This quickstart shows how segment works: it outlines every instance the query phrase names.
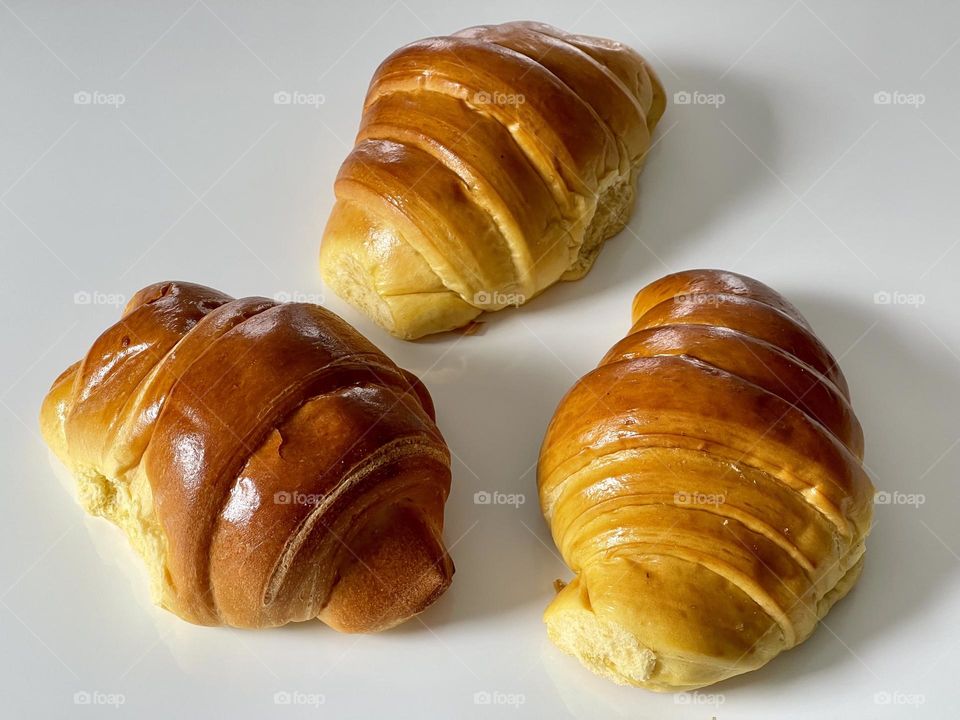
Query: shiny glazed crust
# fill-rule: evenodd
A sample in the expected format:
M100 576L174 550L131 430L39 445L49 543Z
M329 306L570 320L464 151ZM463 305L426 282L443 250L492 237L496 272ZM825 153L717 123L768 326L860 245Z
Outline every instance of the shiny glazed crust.
M561 554L575 574L546 610L545 618L552 641L596 672L615 681L662 691L690 690L754 669L807 638L833 603L847 593L859 574L872 515L873 487L862 466L863 438L841 370L798 311L772 289L748 277L715 270L695 270L667 276L641 290L634 299L632 330L562 399L543 442L538 475L541 504Z
M376 631L396 624L425 608L448 587L454 568L442 544L443 508L450 486L449 452L435 424L431 400L424 386L337 316L316 305L233 298L204 286L169 281L144 288L132 298L119 322L100 335L84 358L58 377L43 404L40 421L48 445L74 473L85 509L120 525L147 565L155 600L190 623L257 628L316 618L341 631Z
M325 283L396 336L410 339L463 326L481 313L523 303L560 279L575 280L588 272L604 240L622 230L632 209L635 177L650 146L650 136L665 107L665 96L657 77L637 53L618 42L569 34L540 23L517 22L468 28L451 36L421 40L396 51L381 64L370 83L355 147L343 164L335 184L336 200L323 237L320 266Z

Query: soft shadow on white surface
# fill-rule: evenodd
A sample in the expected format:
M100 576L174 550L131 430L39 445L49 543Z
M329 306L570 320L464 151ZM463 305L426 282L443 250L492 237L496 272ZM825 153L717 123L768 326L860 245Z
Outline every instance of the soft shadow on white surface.
M752 195L771 182L768 171L745 151L738 141L717 120L719 114L766 161L776 163L778 135L775 118L761 86L733 71L721 81L725 102L719 110L709 106L674 105L673 98L677 92L717 92L717 78L722 69L689 65L671 58L664 58L677 77L663 69L658 70L668 99L668 110L655 130L652 146L637 185L637 197L630 223L622 232L606 241L590 274L578 281L557 283L521 307L483 315L480 320L494 325L518 314L525 319L556 315L569 303L594 303L611 292L629 298L647 283L664 274L683 268L677 266L679 255L689 253L713 227L739 215L752 201ZM443 335L425 341L443 342ZM629 316L629 304L624 309L624 317ZM598 360L604 351L598 348Z
M0 228L6 262L0 292L10 310L0 389L0 439L12 472L4 487L6 591L0 609L4 710L11 716L70 717L98 710L119 716L406 717L759 718L949 717L957 672L958 508L958 351L956 205L949 195L957 175L957 19L953 10L873 3L667 4L617 2L534 4L503 0L481 5L387 0L330 8L190 1L135 9L19 3L0 9L0 45L14 61L2 75L6 124ZM51 380L117 317L115 308L76 305L77 290L127 294L159 278L184 277L237 294L318 293L316 253L337 169L355 132L364 91L377 62L403 42L473 24L527 16L623 41L649 57L668 91L724 92L722 107L670 104L640 182L630 228L608 242L585 280L556 285L522 308L494 314L477 337L442 335L413 344L394 340L328 292L323 302L426 382L437 404L440 427L456 456L445 534L458 568L450 591L416 620L378 636L342 636L315 622L262 633L193 626L150 604L143 569L120 531L71 504L50 474L36 429L36 409ZM798 305L836 355L879 322L842 361L866 435L867 457L880 489L927 494L923 506L878 506L863 579L807 642L754 673L707 690L725 696L718 706L682 702L598 679L548 643L541 619L556 577L569 577L537 508L534 467L541 438L559 398L628 329L630 298L646 282L684 267L729 267L768 282ZM897 288L927 293L930 303L917 311L871 305L872 292ZM124 708L78 708L72 698L77 689L125 693ZM276 106L271 97L281 89L324 93L323 108ZM872 93L883 89L927 94L923 107L875 106ZM76 106L71 97L81 90L126 93L123 108ZM324 692L325 707L277 707L275 691ZM876 704L877 692L923 692L924 707ZM477 705L476 691L524 694L520 707ZM474 504L476 492L524 493L517 507ZM190 212L195 197L224 171L223 180ZM804 207L790 204L826 172Z
M857 699L859 704L873 704L873 694L910 691L909 671L892 678L887 669L864 660L873 644L892 649L901 630L919 624L958 575L957 561L924 527L925 523L951 548L960 542L960 526L956 522L956 508L960 502L955 467L934 467L923 479L919 475L937 459L924 448L904 441L918 426L931 433L941 430L949 437L956 422L952 410L960 404L960 365L929 335L919 340L903 337L886 307L851 303L847 297L812 297L794 293L789 295L821 337L835 339L830 345L835 355L847 354L839 361L850 383L854 404L866 432L866 460L878 491L923 494L928 500L919 506L877 504L863 577L846 598L839 602L807 641L759 669L688 696L663 696L616 686L593 675L545 641L541 654L544 666L571 715L581 720L606 717L653 718L735 717L759 700L776 705L784 693L828 685L842 664L853 674L863 674L872 691ZM922 376L905 383L911 368L922 369ZM919 473L897 475L897 468L921 468ZM911 406L923 408L921 418L912 413ZM942 393L941 405L928 401Z
M908 336L891 321L889 306L854 305L845 298L811 297L793 293L790 297L822 338L847 338L829 344L837 357L856 344L839 362L850 384L854 408L865 429L865 462L878 492L925 495L923 505L877 504L862 577L852 591L833 608L809 640L759 670L718 685L718 691L731 695L762 685L774 691L803 688L813 682L827 681L837 664L845 664L869 678L877 693L892 691L912 681L909 668L898 679L863 659L875 644L891 650L900 634L921 623L925 614L940 604L944 590L957 580L958 562L931 533L931 529L951 548L960 543L960 526L956 522L956 509L960 500L955 471L948 460L931 468L938 456L909 437L915 433L952 435L956 423L953 410L960 402L960 365L929 335Z
M927 467L934 459L919 445L884 440L908 437L920 420L912 412L921 407L927 432L951 428L951 409L960 404L960 366L936 347L936 339L904 337L887 315L889 308L853 304L846 298L816 297L787 293L838 356L860 338L840 362L850 382L855 407L865 426L868 462L878 488L925 494L932 500L921 507L877 506L876 527L868 542L867 566L858 586L833 609L810 639L759 670L706 689L693 706L675 698L616 686L596 677L548 643L539 618L551 595L550 580L570 575L556 556L535 499L535 468L518 477L510 473L535 460L536 446L557 399L573 381L562 365L544 365L540 353L521 353L505 360L499 343L483 343L483 338L464 339L492 346L488 351L479 345L469 354L453 353L426 374L453 449L466 453L467 438L486 437L491 446L503 446L496 434L526 433L530 441L516 457L482 451L469 459L471 468L456 460L454 488L447 510L447 540L452 543L458 570L450 591L419 617L371 641L400 653L405 637L435 633L442 637L451 625L484 623L517 612L540 634L540 660L572 717L694 718L712 712L728 717L747 702L828 680L838 664L851 666L856 673L875 674L877 693L890 687L882 669L866 667L861 659L871 644L889 644L886 635L917 620L958 572L955 559L939 549L920 522L928 524L948 546L960 545L960 528L955 521L958 493L950 467L936 468L923 479L891 476L887 469ZM145 572L120 531L102 519L85 517L84 528L102 563L119 568L129 581L129 599L154 620L159 640L185 673L205 673L225 647L260 647L259 633L194 627L151 605ZM315 621L271 631L282 646L284 636L296 636L324 662L330 662L358 642L339 636ZM474 505L474 493L492 490L527 495L520 507ZM52 454L49 463L65 492L75 495L73 480ZM516 385L495 382L503 371L530 380L520 399ZM454 416L450 407L460 407L483 396L485 411ZM910 368L922 368L922 376L907 384L902 379ZM708 708L711 694L719 704ZM940 405L927 401L940 395Z

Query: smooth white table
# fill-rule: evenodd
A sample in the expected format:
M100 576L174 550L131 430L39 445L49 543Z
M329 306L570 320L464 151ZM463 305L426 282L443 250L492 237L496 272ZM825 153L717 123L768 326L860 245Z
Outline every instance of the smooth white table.
M0 487L0 712L6 717L130 716L315 717L837 718L944 717L956 706L960 592L958 499L960 375L959 200L960 168L960 8L816 0L753 3L523 2L234 3L216 0L129 4L0 1L0 297L6 310L0 377L0 450L7 480ZM140 571L120 534L103 521L86 519L49 463L35 420L51 380L118 316L115 304L149 282L174 278L201 282L231 292L323 301L423 379L436 399L440 423L457 461L445 532L458 568L451 590L418 620L380 636L341 636L316 623L261 633L192 627L149 605ZM534 465L543 431L560 397L628 328L629 303L637 288L668 271L704 265L739 270L770 283L798 305L843 364L865 429L871 473L893 502L878 507L864 578L808 642L762 669L693 698L656 695L599 680L549 645L540 618L556 577L567 577L536 506ZM437 337L417 344L394 341L320 285L315 258L336 171L352 140L369 76L383 56L407 41L475 24L527 17L628 42L649 56L673 98L641 182L637 212L627 231L608 243L587 279L552 289L525 307L491 317L482 335ZM525 494L519 507L474 504L481 491ZM923 504L900 500L921 493Z

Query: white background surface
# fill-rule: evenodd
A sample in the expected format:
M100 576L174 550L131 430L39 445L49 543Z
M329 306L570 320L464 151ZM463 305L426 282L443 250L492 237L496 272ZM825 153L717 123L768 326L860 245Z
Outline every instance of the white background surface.
M960 156L960 9L947 3L834 3L816 0L730 4L613 2L380 2L261 4L203 0L141 4L0 1L0 300L6 308L0 378L0 451L6 470L0 490L0 690L4 717L126 716L321 717L833 718L946 717L957 702L960 528L958 509L960 336L957 289ZM324 297L315 259L337 169L352 142L366 85L378 62L402 43L469 25L520 18L619 39L647 54L669 90L724 94L720 107L670 104L641 181L637 211L628 230L609 242L587 279L551 289L526 307L495 315L477 337L444 336L411 345L388 337L333 295L322 299L428 385L456 462L445 531L458 569L451 591L418 619L381 636L341 636L316 623L266 632L195 628L149 605L142 576L118 530L85 517L51 467L36 428L39 403L51 381L119 315L109 299L161 279L193 280L239 295ZM879 489L925 495L924 505L880 505L861 583L808 642L759 671L681 700L601 681L549 645L540 618L556 577L567 577L536 506L534 465L543 431L560 396L628 329L630 299L638 288L668 271L707 265L756 275L795 302L841 361L866 433L868 465ZM520 508L474 505L479 490L526 494ZM274 92L322 93L320 107L274 105ZM74 705L76 692L122 695L123 707ZM74 103L77 92L123 94L122 106ZM923 94L923 104L875 104L875 92ZM323 705L277 706L276 692L298 693ZM918 294L922 303L875 303L875 293ZM492 694L499 704L476 705L475 692ZM75 293L92 293L90 304L75 303Z

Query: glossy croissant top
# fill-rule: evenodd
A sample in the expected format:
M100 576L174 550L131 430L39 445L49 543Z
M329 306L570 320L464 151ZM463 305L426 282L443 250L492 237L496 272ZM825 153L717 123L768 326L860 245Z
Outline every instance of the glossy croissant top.
M570 34L541 23L516 22L469 28L449 36L421 40L397 50L380 65L371 81L355 146L342 165L335 186L337 200L325 230L321 251L321 268L325 283L397 337L413 338L462 326L482 313L525 302L560 279L577 279L589 270L604 240L622 229L632 210L635 180L650 146L651 135L665 108L665 97L658 79L640 55L624 45L606 39Z
M76 476L83 505L122 527L147 564L156 601L190 622L251 627L273 626L317 617L341 631L372 631L392 626L427 606L449 586L453 568L442 543L443 507L450 485L449 453L434 422L433 407L426 389L413 375L401 369L339 317L318 306L253 297L236 300L216 290L188 283L170 282L145 287L132 298L119 321L97 339L84 358L59 376L42 406L41 425L48 444Z
M832 605L850 590L860 573L873 509L873 487L862 465L863 434L850 403L847 383L836 361L794 306L769 287L751 278L716 270L694 270L667 276L640 290L633 303L633 328L562 400L546 434L539 465L540 500L560 553L577 576L557 595L545 614L551 639L596 672L621 683L672 691L697 688L757 668L807 638Z

